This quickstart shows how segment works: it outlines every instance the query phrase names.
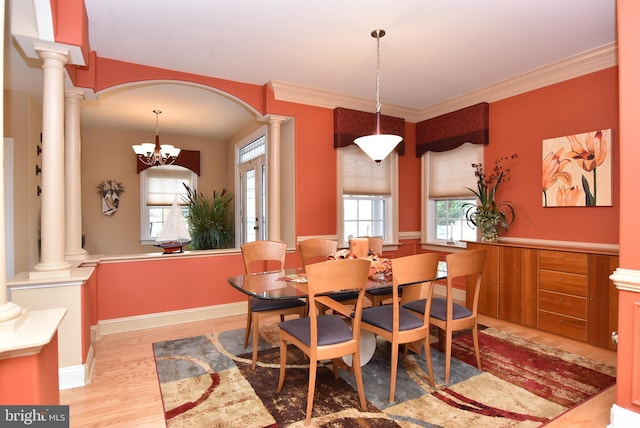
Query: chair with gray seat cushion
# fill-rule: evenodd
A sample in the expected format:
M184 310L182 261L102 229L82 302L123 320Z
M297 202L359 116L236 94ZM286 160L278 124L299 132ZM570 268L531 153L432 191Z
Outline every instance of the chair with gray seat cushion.
M479 292L484 268L485 250L468 250L458 253L449 254L446 258L447 266L447 285L445 297L437 297L432 299L429 320L431 324L439 328L444 335L445 370L444 377L445 384L449 383L450 375L452 338L455 331L471 329L472 333L478 370L482 370L479 348L477 315ZM453 283L456 278L466 278L468 289L473 282L475 286L471 309L453 301ZM421 300L405 303L403 307L417 313L424 313L424 306Z
M391 287L380 287L376 288L370 288L366 291L365 295L369 301L371 301L372 306L377 306L383 304L384 301L392 298ZM371 254L382 258L383 248L383 239L379 237L364 237L356 239L368 239L368 249ZM353 246L351 239L350 241L350 246ZM400 293L401 295L402 289L401 288Z
M328 256L336 253L338 245L337 241L321 238L310 238L299 242L298 246L300 251L303 268L306 272L306 266L310 264L319 262L326 261ZM347 305L355 305L358 297L358 292L348 292L346 293L337 293L333 295L334 299L339 301ZM318 308L321 315L324 314L327 308L322 306Z
M305 316L307 303L303 300L295 299L271 300L250 297L248 298L247 321L244 343L244 347L247 348L249 336L252 330L252 369L256 368L259 337L259 324L261 318L271 315L278 315L283 322L285 315L297 315L301 317ZM261 240L242 244L241 249L246 273L270 270L274 263L277 270L284 269L286 253L286 246L285 242Z
M360 322L370 264L370 260L360 259L351 260L329 261L312 264L307 267L309 310L308 317L289 320L280 323L280 371L277 392L281 391L284 385L288 343L297 347L309 357L309 382L305 425L309 425L312 412L318 361L333 360L333 374L337 379L339 366L344 364L341 358L350 354L362 411L367 410L360 364ZM346 289L357 290L358 296L355 311L332 298L332 292ZM320 315L317 309L318 305L323 305L333 310L333 314ZM349 317L353 311L353 317Z
M434 385L433 371L429 346L429 326L428 309L432 293L433 281L437 277L438 253L426 253L402 257L391 260L393 274L392 293L392 304L371 307L363 309L361 328L369 331L391 342L391 365L389 403L393 403L395 399L395 390L399 352L399 347L402 343L406 346L414 342L420 342L424 344L427 368L430 382ZM400 305L399 286L403 284L408 291L409 287L423 289L419 292L419 296L426 296L421 302L423 314L419 316Z

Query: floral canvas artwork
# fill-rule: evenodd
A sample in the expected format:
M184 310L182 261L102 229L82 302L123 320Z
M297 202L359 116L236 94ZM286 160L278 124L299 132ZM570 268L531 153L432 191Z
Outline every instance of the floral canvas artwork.
M611 145L612 129L606 129L543 140L542 167L542 202L544 207L595 206L612 206L612 160Z

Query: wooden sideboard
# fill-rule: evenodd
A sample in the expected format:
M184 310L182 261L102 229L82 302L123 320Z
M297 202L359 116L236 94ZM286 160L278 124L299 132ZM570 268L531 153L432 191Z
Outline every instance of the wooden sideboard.
M467 249L483 249L487 252L484 273L480 291L479 312L486 315L582 341L604 348L616 350L611 341L611 333L617 329L617 290L609 278L618 266L618 253L612 251L593 249L569 248L506 243L491 243L467 242ZM467 296L472 296L473 289L467 289Z

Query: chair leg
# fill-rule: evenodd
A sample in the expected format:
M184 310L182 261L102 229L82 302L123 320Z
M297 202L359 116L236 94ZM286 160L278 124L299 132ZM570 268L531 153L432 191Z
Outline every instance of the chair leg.
M431 355L430 346L430 341L429 337L427 337L424 342L425 356L429 378L430 384L435 387L435 383L433 371Z
M390 383L389 402L390 404L394 403L397 372L398 361L399 347L399 343L392 343L391 356L391 376Z
M287 354L287 342L281 338L280 343L280 361L279 380L277 388L277 392L280 393L282 389L285 377L286 366Z
M476 357L478 370L482 370L480 355L479 343L478 336L478 329L477 322L472 329L472 333Z
M447 384L449 383L450 373L451 360L452 340L452 330L446 329L445 348L444 350L445 354L445 372L444 383Z
M317 365L317 360L313 358L310 362L309 371L309 385L308 390L307 409L306 413L305 426L309 426L312 413L314 396L316 379Z
M248 308L247 317L247 322L245 334L244 344L244 348L246 349L248 345L248 341L251 328L252 314L251 310L252 309Z
M259 338L259 314L256 312L253 313L255 318L252 323L253 325L252 356L252 369L256 368L258 348Z
M361 408L362 412L367 410L366 401L363 383L362 376L362 371L360 361L360 356L358 351L352 355L352 368L354 372L356 378L356 382L359 396Z

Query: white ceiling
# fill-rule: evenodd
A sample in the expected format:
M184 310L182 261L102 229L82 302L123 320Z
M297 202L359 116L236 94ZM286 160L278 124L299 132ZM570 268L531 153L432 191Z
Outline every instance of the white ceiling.
M89 21L90 47L101 57L260 85L275 81L370 100L373 108L375 104L376 40L369 35L375 28L384 28L388 34L380 40L381 58L380 82L383 115L386 105L423 109L616 41L615 0L341 0L192 0L185 2L170 0L85 0ZM99 121L124 127L139 120L152 132L155 128L153 109L161 109L160 132L182 125L193 130L204 124L209 135L231 135L239 126L237 110L244 111L244 119L253 117L245 109L213 92L191 87L168 84L159 86L127 87L99 94L96 100L83 102L83 121ZM32 91L39 91L43 83L38 61L26 60L16 52L13 42L5 70L5 88Z

